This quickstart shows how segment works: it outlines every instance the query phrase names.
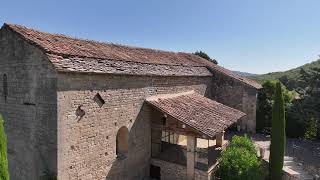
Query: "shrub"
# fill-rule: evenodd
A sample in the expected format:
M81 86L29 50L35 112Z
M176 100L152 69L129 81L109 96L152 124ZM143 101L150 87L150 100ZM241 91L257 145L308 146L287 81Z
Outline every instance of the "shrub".
M285 136L285 109L284 100L283 96L280 82L278 82L276 86L272 115L272 127L271 138L270 153L269 160L270 178L273 180L281 180L282 176L283 161L284 159L285 141L286 137Z
M256 150L254 145L250 139L245 135L246 136L233 136L232 139L230 146L230 147L243 148L249 151L250 153L255 154L256 154Z
M253 143L246 137L242 137L236 136L232 138L231 145L224 151L223 151L221 156L219 160L219 166L215 174L215 178L226 180L258 180L262 179L261 163L260 162L256 155L256 151L255 151Z
M318 123L316 119L312 117L305 122L306 124L306 131L304 135L304 138L307 139L314 139L317 135L317 127Z
M0 116L0 180L9 180L8 162L7 157L7 138L4 130L4 126L3 125L4 121L1 115Z

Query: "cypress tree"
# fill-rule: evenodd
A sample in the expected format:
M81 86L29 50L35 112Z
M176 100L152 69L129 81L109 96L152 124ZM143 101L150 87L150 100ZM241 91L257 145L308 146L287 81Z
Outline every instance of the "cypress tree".
M269 160L270 178L273 180L281 180L282 176L282 172L284 156L285 148L285 138L286 140L285 131L285 109L283 96L280 82L277 82L276 87L272 112L272 129L271 136L270 155Z
M4 125L4 121L0 113L0 180L9 180L8 162L7 157L7 138L5 133L3 123Z

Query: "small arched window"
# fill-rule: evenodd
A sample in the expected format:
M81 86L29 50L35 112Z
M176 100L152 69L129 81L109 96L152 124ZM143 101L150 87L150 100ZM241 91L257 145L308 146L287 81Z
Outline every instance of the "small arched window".
M3 94L5 102L6 102L8 93L7 80L7 76L5 73L3 76Z
M125 158L128 152L129 144L128 145L129 137L129 133L127 127L123 126L118 130L116 140L116 153L118 158Z

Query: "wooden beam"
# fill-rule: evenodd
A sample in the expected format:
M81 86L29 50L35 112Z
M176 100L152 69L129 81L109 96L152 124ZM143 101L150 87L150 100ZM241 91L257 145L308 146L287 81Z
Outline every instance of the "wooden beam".
M183 135L189 136L193 136L201 138L203 138L202 135L189 129L185 129L172 126L168 126L156 124L152 124L151 127L152 129L156 130L160 130L164 131L171 132Z

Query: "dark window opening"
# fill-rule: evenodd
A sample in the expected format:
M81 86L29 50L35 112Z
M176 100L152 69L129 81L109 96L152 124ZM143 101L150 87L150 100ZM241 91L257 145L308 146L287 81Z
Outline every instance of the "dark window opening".
M153 179L160 180L161 178L161 171L160 167L152 165L150 165L150 177Z
M167 118L168 117L164 116L162 118L162 125L166 125Z
M5 103L7 100L8 91L7 82L7 76L5 73L3 76L3 92Z
M100 108L105 104L105 102L103 98L101 97L99 93L98 93L94 96L93 100L97 103Z
M26 102L22 103L25 105L36 106L36 104L34 103Z

